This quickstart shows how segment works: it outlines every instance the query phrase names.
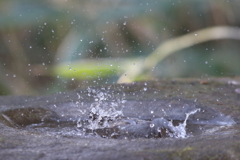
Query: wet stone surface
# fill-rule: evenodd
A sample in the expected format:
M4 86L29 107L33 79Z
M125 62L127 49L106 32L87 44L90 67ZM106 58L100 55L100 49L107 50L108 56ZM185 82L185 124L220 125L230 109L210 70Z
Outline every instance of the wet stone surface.
M165 80L154 82L140 82L131 84L127 84L92 87L84 88L69 92L37 97L23 96L12 96L0 97L0 155L6 159L240 159L240 95L235 91L240 81L236 79L225 78L219 79L218 78L207 80L185 79L173 80Z

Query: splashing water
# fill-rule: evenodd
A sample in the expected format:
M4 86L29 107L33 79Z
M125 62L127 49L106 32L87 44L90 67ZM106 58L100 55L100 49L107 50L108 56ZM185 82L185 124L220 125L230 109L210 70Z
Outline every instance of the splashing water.
M89 122L88 129L94 130L96 129L110 127L110 122L114 122L112 121L119 119L123 114L121 110L120 111L116 110L114 106L117 104L113 103L112 104L112 105L107 108L109 109L106 109L102 108L102 103L93 103L90 107L90 113L88 121Z
M185 138L188 136L186 131L187 121L190 115L194 114L198 111L200 111L200 109L196 109L192 111L187 113L186 112L186 117L184 121L183 122L178 124L177 126L173 124L173 120L170 121L162 117L160 118L156 118L151 121L142 120L134 118L133 119L129 119L126 121L130 121L130 125L124 125L119 127L120 129L120 133L119 137L126 136L124 137L137 138L143 138L141 137L148 138L161 138L165 137L178 138Z
M190 115L192 115L199 111L200 111L199 107L198 109L196 109L188 113L186 113L186 117L183 123L181 123L177 126L173 126L173 124L174 123L170 122L169 125L172 129L173 131L174 132L169 134L170 137L179 138L186 138L187 136L186 130L187 122L188 119Z
M117 99L117 101L107 102L107 100L111 98L111 94L101 91L92 90L89 88L88 87L89 96L91 92L97 95L94 95L95 102L91 104L90 109L89 117L88 119L83 121L80 118L77 123L77 127L79 128L83 127L88 129L93 130L99 129L106 128L110 127L111 122L113 122L119 119L123 116L122 110L118 110L114 107L117 107L119 103L126 103L124 102L126 101Z
M95 102L90 105L89 112L89 117L85 120L79 119L77 123L77 127L89 132L89 130L97 134L101 131L100 136L105 137L114 137L112 136L119 137L141 137L152 138L150 137L158 138L162 137L183 138L187 137L186 127L189 116L194 114L200 110L199 108L192 111L184 114L186 114L185 120L177 125L173 125L173 120L170 121L164 118L156 118L151 121L147 120L143 120L136 118L124 117L122 110L119 110L119 105L126 102L124 100L108 101L107 100L111 99L111 95L103 91L98 91L89 89L89 94L94 93Z
M190 112L186 113L186 117L184 121L176 126L174 126L172 121L173 120L169 121L164 118L158 118L151 121L136 119L129 118L124 117L122 110L115 109L122 103L126 102L123 100L118 100L109 102L106 100L112 99L111 95L105 91L100 90L96 90L88 88L89 95L94 97L95 102L91 104L89 111L89 115L88 119L84 120L79 119L77 123L77 128L82 128L86 130L90 130L95 131L101 129L107 129L117 127L119 129L113 131L119 133L113 133L110 135L128 134L128 136L133 137L136 135L136 137L150 137L166 137L179 138L183 138L187 137L186 129L187 121L190 115L194 114L201 109L196 109Z

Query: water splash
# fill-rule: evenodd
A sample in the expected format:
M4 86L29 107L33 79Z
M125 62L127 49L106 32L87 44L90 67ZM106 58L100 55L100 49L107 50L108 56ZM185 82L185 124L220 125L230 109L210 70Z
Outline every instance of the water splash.
M122 103L126 102L125 100L115 99L117 100L112 100L111 94L107 93L102 90L92 90L88 88L89 96L93 96L95 102L90 105L89 110L89 115L87 119L83 120L79 119L77 123L77 127L83 129L87 133L92 132L90 133L95 133L103 137L118 138L126 137L135 138L143 137L148 138L153 138L151 137L158 138L166 137L179 138L183 138L187 137L186 129L187 121L190 115L194 114L201 109L195 109L190 112L186 113L186 117L185 120L177 125L174 125L173 122L166 119L164 117L160 118L156 118L152 120L146 120L135 118L128 117L124 117L123 113L119 106L123 107Z
M90 113L88 121L89 123L87 127L89 129L94 130L96 129L110 127L110 123L118 119L120 119L123 114L121 110L116 110L114 106L117 104L115 103L111 103L111 104L107 109L103 109L105 108L101 105L105 103L93 103L90 107Z
M123 100L118 99L114 101L108 102L107 100L112 99L111 94L108 93L103 91L104 90L96 90L88 88L89 96L91 96L91 94L95 94L93 95L95 102L91 104L89 111L89 118L86 120L79 119L77 123L77 127L80 128L84 128L89 130L93 130L106 128L111 127L111 123L119 119L124 116L123 115L122 110L117 110L116 108L119 104L124 103L125 103L125 100L121 99Z
M187 121L190 115L192 115L201 110L199 108L192 111L187 113L186 112L186 117L183 123L181 123L177 126L173 126L173 123L172 122L170 123L169 124L173 131L173 132L169 134L170 137L179 138L186 138L187 136L186 128L187 124Z
M149 138L153 137L155 138L166 137L179 138L183 138L187 137L186 127L187 125L187 121L190 115L194 114L198 111L201 109L196 109L189 112L185 113L186 115L185 120L177 125L174 125L172 120L168 120L163 117L161 118L156 118L152 120L146 120L135 118L128 117L124 117L123 113L119 106L123 107L122 103L125 103L126 101L122 99L118 99L118 98L114 100L111 93L108 93L109 90L101 89L99 90L88 88L88 95L93 97L95 102L90 105L89 110L89 115L87 119L83 120L79 119L77 123L77 127L82 129L87 132L91 131L103 137L130 137L134 138L141 137Z
M124 97L120 98L116 97L116 93L112 93L110 88L93 89L87 88L88 96L93 98L94 102L89 104L89 108L85 112L88 117L85 116L84 119L79 119L77 123L77 127L82 131L87 134L98 135L102 137L115 138L161 138L165 137L178 138L185 138L190 135L186 132L192 133L206 125L218 125L234 124L232 119L230 117L222 115L214 114L212 118L208 119L201 118L202 114L203 114L207 111L213 111L202 107L191 106L185 103L181 108L178 104L173 107L171 103L167 105L171 109L165 108L167 107L161 109L162 112L157 113L158 110L152 110L151 105L156 106L162 106L159 104L165 104L161 101L153 103L148 102L144 103L142 101L134 103L129 102L124 100L125 94L121 95L118 93L119 97ZM142 116L142 111L149 112L151 116ZM196 129L189 131L189 127L194 127L191 125L198 125ZM131 113L132 112L137 112L132 115L128 114L130 109ZM189 118L192 114L194 117ZM136 107L134 111L133 111L134 107ZM197 114L195 113L200 112Z
M192 111L187 113L186 112L186 116L185 120L177 125L174 125L173 120L168 120L163 117L159 118L156 118L151 121L136 119L137 118L132 119L128 119L129 124L127 125L120 126L120 132L118 137L123 137L128 138L126 137L135 138L162 138L166 137L177 138L184 138L188 137L186 130L187 122L188 119L190 115L194 114L199 111L200 111L200 109L196 109Z

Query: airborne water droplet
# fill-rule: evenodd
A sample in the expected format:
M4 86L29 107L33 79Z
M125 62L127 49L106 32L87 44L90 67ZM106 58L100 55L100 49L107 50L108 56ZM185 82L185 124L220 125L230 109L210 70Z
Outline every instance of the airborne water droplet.
M152 129L155 125L151 123L150 126Z

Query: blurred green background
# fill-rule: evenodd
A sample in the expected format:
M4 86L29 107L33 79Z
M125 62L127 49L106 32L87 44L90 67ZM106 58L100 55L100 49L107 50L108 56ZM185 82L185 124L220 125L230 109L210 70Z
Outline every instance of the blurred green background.
M127 73L128 69L132 67L141 68L142 62L160 45L166 41L198 30L214 26L230 26L238 28L240 25L240 1L214 0L166 0L162 1L138 0L82 0L78 1L68 0L43 0L39 1L25 0L20 1L16 0L0 0L0 95L15 94L40 95L53 93L59 91L64 91L83 86L116 83L121 76ZM137 78L131 80L151 80L163 77L171 78L174 77L200 77L223 76L232 76L239 75L240 71L240 49L239 40L226 39L210 41L182 49L166 57L157 63L152 72L144 72Z

